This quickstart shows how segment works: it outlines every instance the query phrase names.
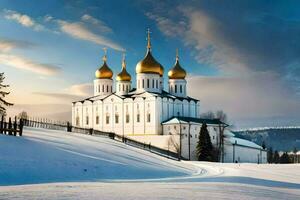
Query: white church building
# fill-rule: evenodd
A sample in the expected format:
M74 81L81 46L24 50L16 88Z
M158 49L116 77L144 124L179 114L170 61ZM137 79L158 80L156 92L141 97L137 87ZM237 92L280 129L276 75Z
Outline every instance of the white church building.
M195 153L195 142L189 142L185 139L186 131L193 129L195 133L192 140L196 140L200 130L201 123L199 123L200 117L200 101L187 95L187 89L186 72L181 66L179 62L179 57L177 52L175 64L168 72L168 88L164 89L164 68L152 55L150 36L150 32L148 30L147 49L145 57L136 64L136 88L132 88L132 78L126 69L125 57L123 57L121 72L116 75L114 80L112 71L109 67L106 52L103 58L103 64L95 71L94 90L94 96L78 101L72 103L72 124L77 127L90 128L107 132L113 132L120 135L130 137L137 140L174 151L180 151L182 157L192 160L196 160ZM219 121L215 124L207 124L209 128L212 141L217 146L220 141L220 126L225 125ZM181 127L181 122L174 120L175 118L188 119L191 121L198 121L197 129L192 126L188 128ZM174 123L180 127L174 130ZM175 147L180 146L179 150ZM172 127L168 126L172 123ZM169 142L172 141L172 146ZM179 129L184 131L178 131ZM256 162L257 160L251 162Z

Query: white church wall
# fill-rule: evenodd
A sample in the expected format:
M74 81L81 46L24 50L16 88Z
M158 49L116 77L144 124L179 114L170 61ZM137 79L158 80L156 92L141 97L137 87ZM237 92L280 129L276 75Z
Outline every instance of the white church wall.
M225 144L224 147L224 162L236 162L241 163L239 162L246 163L265 163L267 162L267 158L266 151L261 150L244 146L241 146L229 144Z

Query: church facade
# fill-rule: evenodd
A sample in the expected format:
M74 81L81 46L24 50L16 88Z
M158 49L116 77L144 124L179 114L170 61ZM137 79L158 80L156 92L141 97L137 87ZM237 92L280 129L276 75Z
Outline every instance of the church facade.
M187 95L187 89L186 72L181 66L179 62L179 57L177 52L175 63L168 73L168 88L164 89L164 67L152 56L150 36L148 31L148 38L146 55L136 66L136 88L132 88L132 78L126 69L125 57L123 56L121 72L113 79L113 73L108 64L106 52L103 58L103 63L101 67L96 70L94 84L94 96L85 99L80 101L73 102L72 107L72 124L79 127L96 129L101 131L114 132L120 135L162 135L163 131L162 122L167 120L175 116L200 118L200 101Z

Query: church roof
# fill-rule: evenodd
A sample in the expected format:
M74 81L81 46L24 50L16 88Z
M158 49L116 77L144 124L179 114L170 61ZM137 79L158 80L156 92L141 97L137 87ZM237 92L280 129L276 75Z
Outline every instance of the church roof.
M199 100L193 98L188 96L186 97L177 97L163 90L162 93L158 93L146 91L138 93L135 87L126 94L122 95L120 95L115 92L112 93L107 95L98 95L94 96L78 101L71 102L74 103L79 102L90 101L92 102L98 100L103 100L108 97L112 95L115 95L123 99L128 98L134 98L142 96L144 94L151 94L151 95L159 97L164 98L164 97L173 99L173 100L177 99L181 101L185 100L189 101L193 101L198 102Z
M178 116L176 117L172 117L169 119L161 123L164 124L181 123L195 123L204 124L202 123L211 124L216 124L214 125L222 124L228 126L227 124L223 122L218 119L208 119L200 118L186 117L182 117Z

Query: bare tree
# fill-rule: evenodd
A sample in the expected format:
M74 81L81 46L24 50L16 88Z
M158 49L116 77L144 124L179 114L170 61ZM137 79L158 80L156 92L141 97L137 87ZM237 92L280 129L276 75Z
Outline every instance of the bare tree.
M226 113L222 110L218 110L217 112L216 110L215 116L216 118L225 123L228 123L228 118Z
M22 112L18 114L18 119L28 119L28 115L26 111L22 111Z
M210 111L203 113L199 116L202 118L207 119L215 119L215 115L214 112Z
M168 149L170 149L170 148L176 151L176 153L179 153L180 151L180 145L178 141L176 141L175 136L176 135L171 135L169 139L168 140Z

